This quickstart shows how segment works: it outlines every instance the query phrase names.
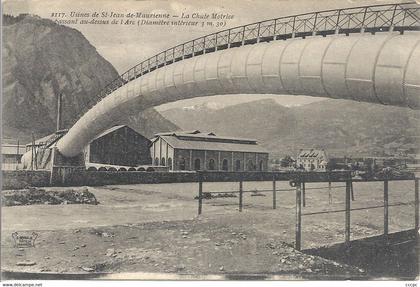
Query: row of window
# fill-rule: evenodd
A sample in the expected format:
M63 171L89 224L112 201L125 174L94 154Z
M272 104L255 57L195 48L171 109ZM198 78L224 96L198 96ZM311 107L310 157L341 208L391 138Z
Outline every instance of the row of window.
M246 166L246 170L250 171L257 170L257 167L252 160L249 160ZM210 170L217 170L216 165L216 163L214 159L209 159L207 169ZM179 162L179 169L182 170L186 170L186 162L185 158L181 158ZM198 157L194 161L194 170L200 170L201 168L201 161ZM227 159L223 159L222 164L222 170L227 171L229 170L229 163ZM242 168L242 164L241 160L236 160L235 163L235 171L240 171ZM262 159L259 162L258 170L262 171L264 167L264 163ZM168 166L171 170L172 166L172 158L168 158L167 163ZM162 166L166 166L166 161L164 157L161 158L160 165ZM155 158L154 163L155 166L159 165L159 158Z
M256 166L252 160L249 160L247 163L246 170L251 171L256 170ZM216 170L216 163L214 159L210 159L208 163L208 165L207 169L210 170ZM201 160L198 158L194 160L194 170L200 170L201 168ZM227 159L223 159L222 164L222 170L226 171L230 170L228 165L229 163ZM236 160L235 163L235 171L240 171L242 168L242 164L241 160ZM185 170L185 159L181 159L180 164L180 168L181 170ZM263 170L263 161L262 159L259 163L259 170Z
M307 168L312 170L317 169L321 169L325 168L325 165L319 165L315 166L313 163L310 163L306 164L301 164L299 165L301 169L302 168Z

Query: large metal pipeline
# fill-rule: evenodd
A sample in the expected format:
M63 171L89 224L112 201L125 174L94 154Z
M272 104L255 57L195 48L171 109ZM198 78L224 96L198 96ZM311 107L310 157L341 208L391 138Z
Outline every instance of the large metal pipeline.
M80 118L64 137L56 145L62 155L69 157L76 156L96 136L111 126L123 116L141 111L151 107L184 99L214 95L245 94L289 94L343 99L420 109L420 32L415 31L403 34L388 32L373 34L336 35L325 37L317 36L300 39L279 40L266 43L261 43L223 50L186 59L157 69L130 82L116 90L101 101Z

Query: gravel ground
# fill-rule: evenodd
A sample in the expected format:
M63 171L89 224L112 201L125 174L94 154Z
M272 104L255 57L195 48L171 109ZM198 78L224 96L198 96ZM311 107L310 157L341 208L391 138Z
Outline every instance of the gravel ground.
M189 274L287 274L304 277L331 276L335 278L357 278L365 275L364 270L315 256L307 255L297 251L290 245L275 237L269 238L252 228L245 229L234 227L229 224L206 219L197 219L182 221L168 221L97 228L87 228L62 231L45 231L39 232L40 239L35 248L7 248L8 242L3 247L3 269L21 272L74 273L103 272L107 273L122 272L143 272ZM17 266L18 262L37 263L30 266Z
M38 205L2 207L2 269L16 272L65 273L75 273L86 274L108 272L116 274L124 272L141 272L161 274L220 274L230 276L237 274L278 274L293 278L321 278L328 279L365 278L366 272L357 266L350 266L314 256L306 255L292 248L294 241L295 193L286 191L278 192L276 210L272 210L272 198L270 193L259 194L249 193L245 195L243 212L238 212L238 197L222 197L205 200L202 216L197 216L197 183L179 184L129 185L88 188L101 204L95 205ZM332 213L321 215L303 217L302 246L306 249L344 241L344 213ZM383 208L352 212L352 239L380 235L383 231ZM307 190L305 213L324 210L335 210L343 207L344 189L335 183L332 204L328 204L328 194L326 190ZM360 207L381 204L383 183L355 183L355 200L351 206ZM410 229L414 224L414 209L410 206L390 208L390 232ZM409 201L413 198L412 181L390 182L390 203ZM21 233L38 232L35 248L14 248L12 237L6 235L17 231ZM237 183L204 183L204 191L237 190ZM244 183L244 189L270 189L271 182ZM278 182L278 189L290 189L287 183ZM322 187L326 184L318 183L306 187Z

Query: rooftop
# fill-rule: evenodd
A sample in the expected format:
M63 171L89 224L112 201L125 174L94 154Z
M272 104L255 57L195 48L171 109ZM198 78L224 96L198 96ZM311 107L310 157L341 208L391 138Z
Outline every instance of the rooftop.
M171 136L184 139L185 140L196 140L200 141L201 140L205 141L218 142L231 142L250 144L257 144L257 140L255 139L251 139L234 137L230 137L218 136L213 132L200 132L199 130L196 130L192 131L181 131L173 132L159 133L155 135L158 136Z
M118 125L114 126L106 130L94 138L95 139L97 139L106 135L110 133L126 126L127 125Z
M21 155L25 153L26 151L26 146L24 145L19 145L19 146L15 144L3 144L1 149L1 153L4 155L8 154L9 155Z
M55 143L62 137L66 134L68 130L66 129L58 131L46 136L39 139L35 140L35 146L40 146L47 145L47 147L49 147ZM32 146L32 143L29 143L25 145L28 146Z
M172 132L156 134L156 136L153 141L157 140L160 137L171 146L178 149L200 150L228 151L262 153L267 153L267 151L259 145L255 139L248 139L229 137L220 137L211 132L209 133L205 133L198 131L189 132L181 131L179 132Z
M325 155L325 151L322 149L301 149L298 155L299 158L314 158Z

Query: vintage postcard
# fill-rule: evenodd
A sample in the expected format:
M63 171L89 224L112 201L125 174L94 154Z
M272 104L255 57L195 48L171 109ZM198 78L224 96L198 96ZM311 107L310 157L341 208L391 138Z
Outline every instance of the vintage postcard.
M120 280L217 280L305 281L322 280L400 280L399 286L414 287L419 277L420 78L420 4L409 0L197 0L118 1L114 0L4 0L2 4L2 105L1 278L5 284L11 280Z

